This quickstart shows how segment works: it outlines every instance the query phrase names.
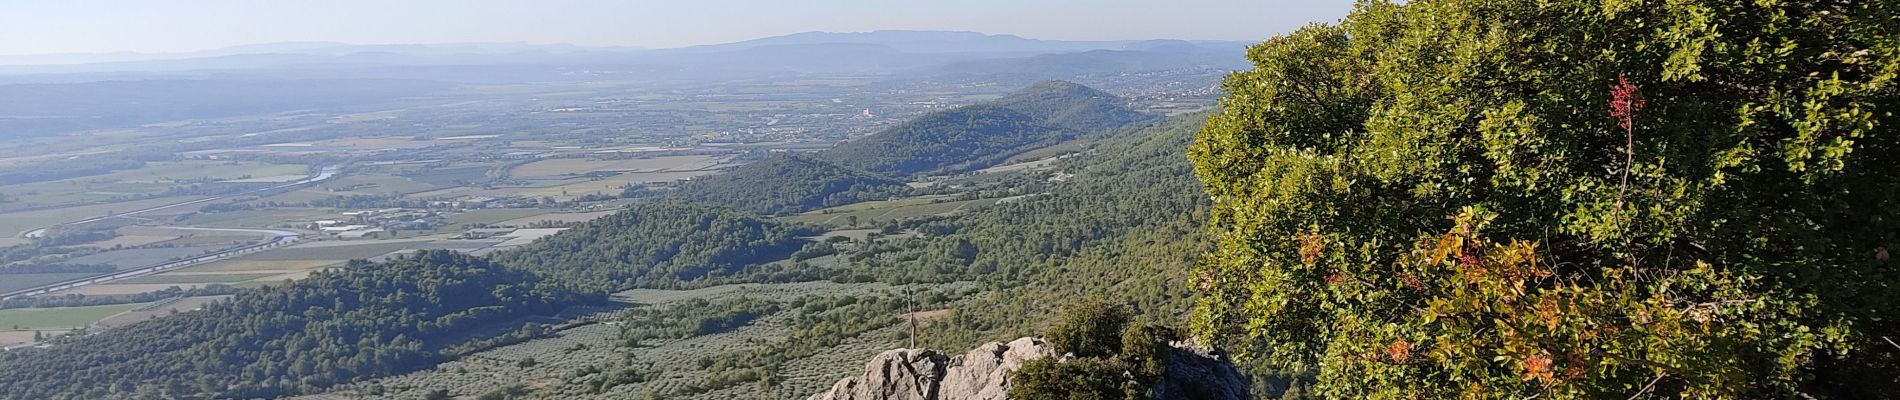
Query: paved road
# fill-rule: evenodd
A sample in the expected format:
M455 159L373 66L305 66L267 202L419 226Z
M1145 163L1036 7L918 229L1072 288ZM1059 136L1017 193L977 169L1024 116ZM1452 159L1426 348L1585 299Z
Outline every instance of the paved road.
M228 249L217 253L194 257L189 259L167 262L115 272L109 274L82 278L4 293L0 293L0 300L41 294L130 278L149 275L262 251L295 243L302 237L299 233L290 231L257 229L184 227L165 227L169 229L261 233L275 235L272 239L262 243Z
M172 261L101 275L77 279L8 292L0 293L0 299L35 295L152 274L191 266L292 244L302 237L299 233L290 231L257 229L191 227L164 227L169 229L262 233L275 236L270 240L259 244L243 246L184 260ZM297 181L232 195L214 197L171 204L111 215L85 219L64 224L84 224L110 218L132 216L143 213L203 203L231 197L292 187L331 179L339 174L342 165L326 166L318 173ZM51 226L26 232L23 236L30 238L39 237Z
M159 206L116 214L96 217L55 225L73 225L90 223L112 218L137 215L143 213L205 203L232 197L292 187L331 179L339 174L341 168L340 164L325 167L318 173L297 181L254 190L232 195L219 196ZM47 229L53 228L49 226L25 232L22 236L28 238L36 238L42 236Z

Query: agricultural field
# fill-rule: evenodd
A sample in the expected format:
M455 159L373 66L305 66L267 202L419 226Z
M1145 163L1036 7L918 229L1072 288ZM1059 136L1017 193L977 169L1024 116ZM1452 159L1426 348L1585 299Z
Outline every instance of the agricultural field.
M470 183L487 181L490 177L489 172L493 165L477 164L468 165L422 168L417 168L399 172L398 175L411 181L437 187L453 187L464 186Z
M102 204L92 204L69 207L0 213L0 235L15 236L31 230L59 224L117 213L122 213L162 206L174 203L204 198L206 196L178 196L180 197L157 198Z
M241 287L251 287L304 278L312 271L339 265L351 259L369 259L408 249L442 247L435 244L437 239L430 238L355 242L351 241L325 241L307 242L291 246L151 275L69 289L54 294L79 294L94 295L133 294L161 290L171 287L193 288L211 284L228 284Z
M354 174L342 177L330 182L326 182L318 186L324 190L348 193L379 194L407 194L434 189L436 186L405 177L386 174L371 173L367 174Z
M32 273L30 274L10 274L0 275L0 292L5 292L26 289L44 285L96 275L91 273Z
M551 215L551 210L531 208L490 208L465 211L448 217L449 223L445 224L444 231L453 232L459 232L469 225L499 225L506 221L537 218L544 215Z
M338 262L353 259L365 259L413 247L431 240L425 239L407 239L403 240L357 241L329 241L309 242L249 255L239 258L264 261L307 260L326 260Z
M150 229L140 229L144 227L128 227L117 229L119 236L102 241L83 244L82 246L106 249L118 247L127 248L156 244L183 238L176 234L169 235L162 232L154 232Z
M615 213L616 211L595 211L591 212L558 212L528 216L494 223L493 225L509 227L524 227L532 224L548 222L559 223L566 223L585 222Z
M157 264L209 253L234 246L228 243L224 245L208 245L115 250L70 259L66 262L77 264L103 264L112 265L121 270L126 269Z
M270 228L297 225L311 221L340 218L339 213L333 209L317 208L286 207L266 209L244 210L210 213L196 213L187 218L184 222L191 225L225 227L252 228Z
M92 176L6 186L0 189L0 193L15 201L0 204L0 210L18 210L23 208L82 204L123 199L127 197L163 192L170 187L198 182L214 182L295 175L300 178L307 174L308 167L303 165L271 164L252 162L187 160L149 163L145 167Z
M87 326L105 318L140 307L146 303L94 306L46 308L24 308L0 310L0 330L68 329Z
M340 264L343 260L322 259L298 260L262 260L254 258L255 254L231 259L227 259L167 272L156 276L194 274L255 273L290 273L323 268L332 265Z
M510 170L510 176L519 179L558 179L595 172L671 172L707 170L724 163L728 158L719 156L690 155L688 156L662 156L646 158L610 159L571 158L543 160L518 166Z
M249 273L202 274L178 274L168 273L143 276L114 281L113 284L198 284L221 283L235 283L278 276L283 274L276 272L251 272Z
M108 328L116 328L172 314L196 310L211 302L227 298L231 295L219 295L217 296L199 296L144 304L137 308L99 320L96 324Z

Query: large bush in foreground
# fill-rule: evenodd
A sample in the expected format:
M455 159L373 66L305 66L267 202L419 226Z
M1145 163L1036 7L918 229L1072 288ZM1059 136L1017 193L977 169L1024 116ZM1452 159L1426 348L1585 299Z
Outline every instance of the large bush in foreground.
M1318 369L1318 391L1335 398L1576 398L1670 396L1722 398L1889 397L1898 392L1899 274L1888 254L1900 240L1900 137L1894 112L1900 108L1900 18L1894 2L1421 0L1402 3L1364 2L1340 24L1309 27L1249 49L1255 68L1229 77L1222 113L1212 118L1189 151L1215 205L1210 228L1220 243L1200 264L1194 331L1258 362Z

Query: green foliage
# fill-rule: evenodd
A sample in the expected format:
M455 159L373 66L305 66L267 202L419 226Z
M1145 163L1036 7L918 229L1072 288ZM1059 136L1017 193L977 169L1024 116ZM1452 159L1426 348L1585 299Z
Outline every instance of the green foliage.
M882 200L910 193L910 188L900 181L846 168L804 156L787 153L778 153L748 164L731 168L720 174L698 178L681 185L675 192L681 197L701 202L769 214L787 214L866 201Z
M1222 113L1210 119L1189 152L1214 206L1209 230L1219 242L1196 272L1202 296L1192 322L1196 334L1271 365L1319 368L1318 394L1338 398L1585 398L1642 396L1725 398L1880 398L1899 392L1900 350L1886 341L1896 330L1900 280L1886 254L1900 229L1900 142L1892 109L1900 106L1900 8L1890 2L1616 1L1445 1L1366 2L1339 25L1308 27L1249 49L1255 68L1228 78Z
M1129 325L1122 334L1120 353L1121 357L1131 364L1130 370L1137 380L1148 382L1158 379L1164 375L1171 348L1170 342L1181 339L1173 328L1153 325Z
M507 385L491 390L480 395L475 398L477 400L507 400L525 397L529 392L526 386L518 383Z
M1121 335L1128 324L1130 313L1126 305L1096 300L1075 303L1065 307L1056 317L1056 321L1046 334L1045 339L1059 352L1071 353L1079 357L1102 357L1117 354L1122 347Z
M947 233L916 242L946 243L959 238L973 244L977 255L967 263L945 255L924 253L909 261L894 261L909 250L889 251L867 261L869 272L887 280L932 279L921 272L944 271L951 276L994 283L987 291L955 306L950 318L926 327L921 339L930 348L969 348L990 340L1007 340L1040 332L1047 326L1021 315L1056 315L1059 307L1080 298L1110 298L1133 305L1142 321L1171 321L1189 310L1191 289L1186 284L1193 259L1207 247L1200 231L1207 199L1199 192L1184 150L1206 115L1190 115L1128 127L1103 138L1089 156L1062 167L1073 177L1050 188L1048 194L988 207L958 218L933 224Z
M817 228L773 222L725 209L679 202L657 202L639 205L613 215L600 218L536 241L517 250L492 255L498 262L534 271L584 287L601 290L617 290L635 287L674 287L710 276L741 273L746 266L787 258L806 243L798 237L821 234Z
M810 296L794 299L790 306L797 311L788 321L791 331L784 340L751 349L705 359L703 367L709 376L700 389L713 390L777 377L785 363L810 356L876 329L888 327L897 321L895 315L904 312L905 302L892 297L876 296Z
M625 321L618 333L624 342L635 343L649 339L673 339L724 332L747 324L754 319L779 311L779 303L747 297L714 301L703 299L693 299L661 308L649 307L634 308L623 312L620 318Z
M1029 400L1084 400L1141 399L1146 398L1145 391L1134 388L1132 384L1121 378L1125 369L1113 361L1083 358L1058 362L1049 358L1041 358L1024 362L1021 368L1013 373L1008 397L1012 399Z
M1031 360L1012 375L1011 398L1026 399L1148 399L1149 387L1165 375L1170 342L1177 339L1174 329L1161 326L1129 324L1132 313L1126 305L1095 300L1090 300L1067 305L1057 317L1057 322L1043 337L1059 353L1067 353L1068 358Z
M356 262L344 268L318 272L296 283L241 292L228 300L211 303L201 310L137 324L98 335L74 337L51 349L31 349L1 353L0 398L41 399L165 398L205 395L232 398L276 397L304 392L366 376L389 375L431 366L445 358L437 349L466 338L469 330L534 314L550 314L567 305L605 301L603 296L587 296L546 284L536 276L498 266L486 260L446 251L428 251L378 264Z

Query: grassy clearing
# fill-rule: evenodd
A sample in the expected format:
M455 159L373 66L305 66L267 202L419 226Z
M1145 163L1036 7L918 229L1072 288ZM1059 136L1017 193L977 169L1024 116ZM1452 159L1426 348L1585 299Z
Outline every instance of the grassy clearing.
M859 203L780 218L786 221L833 225L844 225L854 217L861 223L944 214L972 209L993 204L999 199L982 199L959 201L935 202L931 199L905 199L897 200Z
M36 332L32 330L12 331L0 330L0 346L10 346L20 344L32 343ZM39 330L39 333L46 336L53 336L69 332L64 329L57 329L55 330Z
M27 308L0 310L0 329L23 330L65 329L86 326L110 316L122 313L146 304L144 303L96 306L48 308Z
M110 328L122 327L130 324L168 315L177 312L185 312L195 310L211 302L230 297L230 295L221 295L219 296L202 296L186 298L148 309L127 311L98 321L96 324Z

